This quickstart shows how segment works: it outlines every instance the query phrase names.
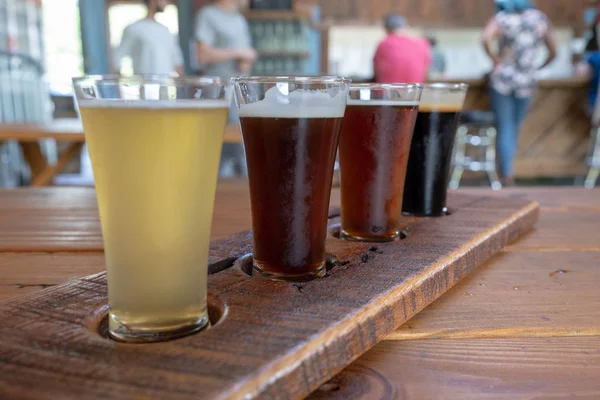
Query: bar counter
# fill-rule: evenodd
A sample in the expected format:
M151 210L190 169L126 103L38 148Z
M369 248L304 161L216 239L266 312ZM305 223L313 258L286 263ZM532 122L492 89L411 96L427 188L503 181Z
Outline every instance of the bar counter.
M584 161L588 147L590 132L590 120L586 113L586 105L589 82L586 78L569 78L565 79L539 81L538 89L532 101L530 110L521 132L515 168L517 178L560 178L575 177L585 172ZM465 110L490 110L490 104L486 79L474 79L472 80L452 80L452 82L467 82L470 86L465 106Z

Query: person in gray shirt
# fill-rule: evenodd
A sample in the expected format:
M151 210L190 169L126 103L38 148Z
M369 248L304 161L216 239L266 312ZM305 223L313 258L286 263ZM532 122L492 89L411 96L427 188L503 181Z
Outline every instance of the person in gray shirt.
M244 16L240 13L239 9L245 1L241 0L215 0L212 4L201 9L196 18L195 37L197 44L196 49L198 60L202 67L204 75L219 76L227 79L249 73L257 57L257 53L252 47L249 26Z
M252 47L250 31L247 21L239 10L248 1L240 0L215 0L212 4L202 8L198 13L196 19L195 33L197 58L204 75L218 76L228 80L233 77L249 74L257 58L257 53ZM247 176L244 148L239 144L232 144L224 143L219 173L221 177L240 176ZM239 123L237 109L233 103L229 115L228 123Z

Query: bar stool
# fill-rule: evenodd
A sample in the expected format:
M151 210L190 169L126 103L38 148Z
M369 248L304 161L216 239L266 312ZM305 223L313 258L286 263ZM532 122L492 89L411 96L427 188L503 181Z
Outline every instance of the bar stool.
M459 188L464 171L481 172L486 173L492 189L498 190L503 189L496 168L496 140L497 132L495 126L495 121L494 114L491 112L476 110L463 115L461 119L461 126L458 128L453 160L453 171L450 182L450 188L454 190Z

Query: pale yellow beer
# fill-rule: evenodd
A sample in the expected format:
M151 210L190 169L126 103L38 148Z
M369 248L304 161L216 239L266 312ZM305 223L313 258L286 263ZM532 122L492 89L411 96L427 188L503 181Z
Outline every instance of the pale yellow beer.
M104 243L109 293L109 331L118 338L119 332L172 332L192 325L202 328L208 321L206 299L208 250L219 161L228 112L228 102L217 100L134 101L118 100L93 100L78 102L94 172Z

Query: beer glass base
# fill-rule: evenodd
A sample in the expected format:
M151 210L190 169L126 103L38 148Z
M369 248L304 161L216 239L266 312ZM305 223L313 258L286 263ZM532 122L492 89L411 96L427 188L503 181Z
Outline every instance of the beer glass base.
M210 326L209 318L207 313L199 318L185 325L163 330L151 329L132 329L122 324L109 313L109 327L108 331L110 338L120 342L133 343L146 343L161 342L176 339L196 333Z
M353 235L349 234L342 229L340 233L340 238L347 241L363 242L384 243L400 240L400 232L387 236L369 236Z
M444 207L442 211L430 212L421 212L403 211L402 214L403 216L416 217L435 217L435 218L444 216L449 215L449 211L448 208Z
M267 271L255 263L253 265L253 276L274 280L293 282L306 282L321 278L327 274L326 266L325 262L314 271L304 274L297 275L287 274L280 274Z

